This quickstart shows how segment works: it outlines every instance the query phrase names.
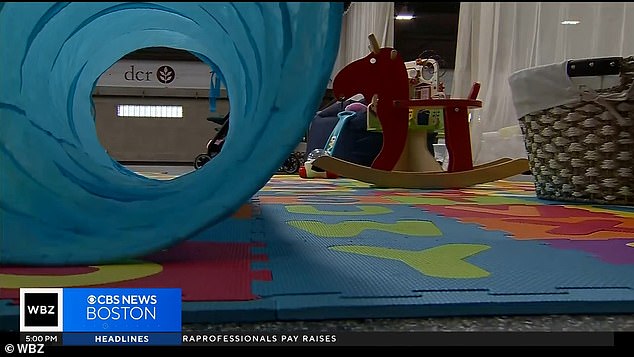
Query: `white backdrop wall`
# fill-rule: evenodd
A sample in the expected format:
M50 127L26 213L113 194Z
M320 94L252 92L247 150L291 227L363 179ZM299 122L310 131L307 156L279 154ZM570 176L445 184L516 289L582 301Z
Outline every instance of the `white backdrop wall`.
M453 77L452 98L466 97L473 82L480 82L482 86L479 97L483 102L483 107L472 119L472 143L475 162L483 161L478 157L482 149L489 148L492 144L482 140L482 134L518 124L508 82L511 73L523 69L545 64L558 63L568 59L613 56L626 56L634 54L634 3L622 2L462 2L460 9L455 71ZM579 20L577 25L561 25L564 20ZM508 149L502 146L497 151L498 157L502 157Z
M343 16L342 26L338 56L334 65L333 72L328 88L332 88L332 81L338 72L348 64L369 54L368 44L369 46L368 35L373 32L381 47L393 47L394 39L394 2L352 2L350 6Z

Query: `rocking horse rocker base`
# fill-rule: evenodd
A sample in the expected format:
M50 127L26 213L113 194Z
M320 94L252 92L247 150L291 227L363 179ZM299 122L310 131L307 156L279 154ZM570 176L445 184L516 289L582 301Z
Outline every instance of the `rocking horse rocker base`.
M330 172L334 172L343 177L351 178L381 187L391 188L426 189L438 189L463 188L478 184L499 180L528 171L528 160L504 158L473 167L471 170L456 172L422 172L390 171L374 169L370 167L359 165L330 156L321 156L314 161L313 165Z

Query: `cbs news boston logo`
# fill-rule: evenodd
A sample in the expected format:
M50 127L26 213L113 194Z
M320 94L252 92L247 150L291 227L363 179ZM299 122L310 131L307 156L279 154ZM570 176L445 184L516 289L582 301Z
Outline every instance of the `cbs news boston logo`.
M64 332L64 344L68 341L76 341L81 344L111 341L150 341L153 333L180 333L182 329L181 320L182 311L181 289L173 288L145 289L110 288L21 288L20 293L20 332ZM129 333L149 333L142 339L130 338ZM90 333L97 337L93 339L85 334ZM81 333L81 338L72 333Z

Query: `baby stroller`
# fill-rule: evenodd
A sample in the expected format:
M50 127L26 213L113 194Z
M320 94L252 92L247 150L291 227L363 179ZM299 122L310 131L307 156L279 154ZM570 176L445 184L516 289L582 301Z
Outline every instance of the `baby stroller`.
M196 156L193 165L195 169L198 169L208 162L220 152L225 141L229 126L229 112L223 117L208 117L207 120L211 121L217 124L221 125L220 128L216 128L217 132L215 136L207 143L206 153L202 153Z
M217 133L207 144L206 152L196 156L193 165L195 169L199 169L217 155L219 154L225 142L229 127L229 112L223 117L215 117L211 116L206 119L220 125L220 128L217 128ZM293 174L298 172L301 165L301 160L302 154L294 152L287 158L278 171L282 173Z

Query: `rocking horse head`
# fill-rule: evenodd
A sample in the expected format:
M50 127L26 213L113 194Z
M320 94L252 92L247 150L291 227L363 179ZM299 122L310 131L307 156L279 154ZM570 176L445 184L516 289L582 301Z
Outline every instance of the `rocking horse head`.
M369 37L371 52L365 57L349 64L338 73L333 82L333 91L336 98L348 98L359 93L363 95L367 104L371 101L379 100L375 104L375 109L382 127L383 135L383 147L372 164L373 168L383 170L392 170L401 156L407 136L408 122L408 107L394 107L394 100L409 100L409 81L405 65L399 53L391 48L380 48L373 34Z
M391 48L380 48L374 34L369 35L370 43L370 48L371 52L365 57L349 64L340 71L336 76L333 83L333 91L336 98L348 98L359 93L363 95L368 103L375 94L381 99L408 99L409 92L407 71L401 55L395 50Z

